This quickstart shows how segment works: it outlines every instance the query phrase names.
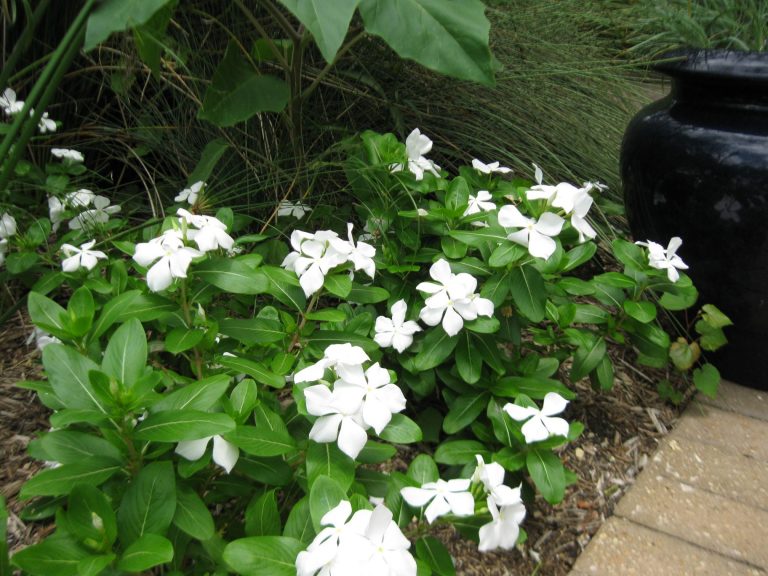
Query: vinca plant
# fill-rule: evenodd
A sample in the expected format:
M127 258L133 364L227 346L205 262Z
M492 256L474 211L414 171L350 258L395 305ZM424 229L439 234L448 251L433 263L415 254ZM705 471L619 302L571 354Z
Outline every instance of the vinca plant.
M30 248L21 215L5 211L0 228L7 264L30 252L60 268L43 275L27 298L46 378L25 383L51 411L51 429L30 443L30 454L47 465L21 488L26 518L55 522L53 534L13 555L12 563L25 574L52 576L138 573L267 575L454 574L450 553L429 531L436 523L449 522L482 550L511 549L524 540L526 510L536 493L556 505L576 476L563 465L557 451L582 433L583 425L568 418L575 382L588 378L596 389L609 390L614 383L609 344L627 347L643 365L689 371L698 388L714 394L718 371L698 356L723 344L727 319L711 304L694 316L695 339L674 341L659 321L660 310L676 312L693 306L698 296L676 251L682 241L610 242L616 270L606 271L596 264L597 236L588 219L602 185L547 184L537 166L531 183L494 162L475 161L452 176L429 159L432 141L415 129L404 144L390 134L365 133L350 144L346 171L359 217L339 231L312 227L310 205L276 206L280 226L252 233L248 217L223 206L213 215L204 212L209 188L203 181L192 181L164 212L173 215L129 230L107 198L81 188L50 197L50 215L29 222L51 249ZM66 172L84 160L69 150L53 166ZM275 230L290 230L289 240Z

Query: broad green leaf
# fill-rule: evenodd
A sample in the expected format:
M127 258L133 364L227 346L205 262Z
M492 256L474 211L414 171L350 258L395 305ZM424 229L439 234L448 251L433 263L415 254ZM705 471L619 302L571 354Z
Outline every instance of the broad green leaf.
M574 269L591 259L597 249L596 243L590 241L579 245L566 252L564 260L561 264L563 273Z
M484 283L481 289L480 293L482 297L489 299L493 302L495 307L501 306L504 302L510 290L511 276L511 271L505 270L495 274Z
M566 485L565 478L565 471L560 458L549 450L531 449L528 453L526 460L526 464L528 471L538 490L542 495L546 501L553 505L559 503L563 499Z
M142 60L152 72L156 79L159 76L161 59L164 48L165 33L177 0L172 0L162 8L155 13L145 24L134 28L134 38L137 50Z
M319 476L327 476L334 479L346 491L351 485L355 476L355 464L353 460L339 449L336 444L328 443L318 443L310 441L307 448L306 463L308 484L312 485Z
M442 236L440 240L441 242L441 249L445 256L452 259L459 259L464 257L467 253L468 249L468 245L456 239L449 236Z
M110 554L88 556L80 560L77 568L78 572L78 576L97 576L103 573L104 570L113 563L116 558L115 553L108 553Z
M695 324L695 330L700 336L700 345L702 349L709 351L715 351L724 345L728 342L722 328L713 327L704 320L697 320Z
M228 46L225 55L214 74L211 83L207 88L202 107L198 114L198 118L209 121L220 127L228 127L244 121L261 112L279 112L284 109L290 97L290 89L284 81L274 76L260 74L246 61L236 42L232 41Z
M276 495L274 490L269 490L264 493L253 498L246 508L245 513L245 533L249 536L260 536L281 535L281 524Z
M613 364L608 354L606 354L597 366L590 374L590 378L593 388L600 391L609 391L612 389L614 382L614 375Z
M247 378L240 381L233 390L230 396L230 402L234 411L237 415L240 422L246 419L250 414L258 402L258 387L253 379Z
M707 324L714 328L723 328L727 326L733 325L733 322L721 311L715 306L711 304L704 304L702 307L702 320Z
M616 272L608 272L594 276L593 281L602 284L622 289L631 289L637 286L636 281L626 275Z
M117 320L121 315L132 309L133 301L140 295L140 291L136 290L132 290L123 293L109 300L104 306L98 318L92 327L90 335L90 340L96 340L110 328Z
M376 464L388 461L396 455L397 449L393 446L389 444L384 444L369 440L364 447L355 460L360 463L369 464Z
M255 318L251 319L224 319L219 322L219 331L220 333L233 338L247 345L256 345L277 342L284 338L286 334L282 326L279 322L262 318Z
M352 281L347 273L339 273L337 274L332 274L325 277L323 287L329 292L334 295L344 299L349 295L352 287Z
M591 304L587 304L575 303L574 310L573 322L577 323L598 324L605 324L611 316L609 312L598 306Z
M318 532L322 527L321 520L325 514L335 507L343 500L348 500L346 492L338 482L332 478L327 476L319 476L311 485L309 496L310 510L314 528Z
M595 290L594 288L588 281L573 277L564 277L557 284L557 286L566 292L571 295L582 296L594 294Z
M86 484L94 486L100 485L120 470L121 465L110 458L104 458L94 457L80 462L65 464L53 469L46 469L41 471L23 485L20 492L20 498L25 499L35 496L57 496L67 494L78 484Z
M384 428L379 436L386 441L396 444L408 444L418 442L422 440L422 432L419 426L413 420L402 414L393 414L392 418L388 425Z
M69 300L67 307L67 311L69 318L69 326L71 331L74 336L80 337L86 334L90 329L92 325L95 312L95 306L92 293L86 286L81 286L72 295Z
M269 279L260 270L254 269L242 260L223 257L210 259L195 265L194 270L195 276L209 283L226 292L237 294L253 295L265 293L269 290Z
M110 339L105 351L102 363L102 370L127 386L132 386L140 379L144 372L147 360L147 342L145 333L141 323L134 318L125 323L117 329Z
M570 375L572 381L575 382L584 377L597 367L606 354L606 344L604 338L600 337L592 337L586 344L579 347L574 354L572 367Z
M204 411L212 407L227 391L231 379L228 375L219 374L186 385L165 396L151 407L151 412L159 412L171 410L197 410Z
M569 389L559 381L552 379L535 376L508 376L499 379L491 390L495 395L506 398L515 398L522 394L535 399L543 399L546 394L550 392L555 392L567 399L571 399L575 398L575 393Z
M415 60L422 65L443 74L465 80L469 80L488 85L494 85L494 65L489 46L489 35L490 25L484 13L486 7L478 0L360 0L360 11L367 32L380 36L401 57Z
M353 283L350 291L346 299L347 301L362 304L374 304L385 301L389 298L390 293L383 288L375 286L365 286Z
M437 463L449 465L463 465L476 462L475 454L481 454L486 460L489 455L488 449L481 443L474 440L451 440L440 444L434 454L434 458Z
M416 541L415 545L416 557L426 563L435 575L440 576L455 576L456 572L451 555L442 543L436 538L432 536L424 536Z
M355 346L360 346L367 352L374 352L381 348L371 339L348 332L340 331L319 330L306 338L306 342L318 348L318 350L323 351L330 345L335 344L349 343Z
M117 537L117 526L115 513L109 500L104 493L92 486L80 484L73 488L68 499L67 516L67 530L81 541L89 540L100 545L99 550L103 552L110 550Z
M67 537L45 539L42 543L29 546L13 555L13 564L21 568L24 572L33 576L78 576L78 563L88 556L88 552L73 540Z
M51 299L36 292L29 292L28 297L28 308L31 320L35 325L58 338L67 340L72 338L68 323L68 315L65 309Z
M444 331L442 327L438 326L429 330L423 342L421 350L414 358L414 366L417 371L424 371L436 367L449 357L456 347L459 341L458 337L451 337Z
M199 439L216 435L222 435L235 429L235 423L227 414L202 412L197 410L168 410L148 416L135 430L135 438L142 440L147 440L159 442L175 442Z
M308 496L304 496L291 509L286 521L283 535L287 537L294 538L300 541L306 546L314 540L315 532L312 523Z
M141 572L158 565L168 563L173 559L174 553L173 545L168 539L153 533L147 533L128 546L118 561L117 566L120 569L129 572Z
M296 448L295 442L285 429L273 429L242 425L226 435L226 439L248 454L263 457L277 456L291 452Z
M631 317L642 323L647 323L653 321L656 317L657 312L656 307L652 302L644 301L639 301L625 300L623 303L623 310Z
M139 26L145 23L160 9L172 0L103 0L93 11L88 19L83 49L88 52L105 40L114 32L123 31Z
M341 310L330 308L314 311L306 313L305 317L309 320L324 322L342 322L346 320L347 316L345 312Z
M720 382L720 375L717 369L711 364L707 363L694 370L693 377L694 383L697 389L704 394L713 398L716 396L718 387Z
M408 467L408 476L414 480L420 486L429 482L435 482L439 477L439 472L436 464L432 457L426 454L420 454L412 460Z
M211 175L216 165L225 152L226 152L230 145L227 141L221 138L217 138L207 143L196 166L188 178L187 184L191 185L199 181L207 181Z
M47 455L52 459L62 464L76 463L91 458L109 458L118 463L123 462L123 455L117 447L106 439L88 433L64 430L56 430L44 435L40 440L40 444Z
M262 266L261 271L269 278L270 283L268 292L285 305L293 307L296 310L303 312L306 307L306 297L299 285L298 277L293 273L278 267L270 266Z
M142 322L148 322L159 318L170 312L179 310L179 306L174 302L163 297L153 294L138 294L131 302L129 306L121 310L115 322L125 322L131 319L137 319Z
M482 373L482 357L479 351L474 344L474 339L469 331L465 330L458 335L459 342L456 349L455 361L459 374L464 381L470 384L473 384L479 381Z
M324 0L279 0L311 33L322 55L328 63L332 63L345 38L353 15L358 4L359 0L335 0L331 3Z
M648 260L643 248L631 242L621 239L614 239L612 243L613 252L617 259L628 268L635 270L643 270L648 267Z
M500 243L508 243L507 234L502 228L496 227L486 227L475 230L452 230L448 232L450 236L470 246L478 248L490 245L495 246Z
M229 543L224 550L223 558L227 565L243 576L295 576L296 572L295 562L298 553L305 548L305 544L293 538L277 536L263 536L238 539Z
M174 328L167 333L165 340L165 350L170 353L175 355L195 347L203 338L205 334L203 330L198 329Z
M515 304L522 314L530 320L534 322L541 322L545 316L545 306L547 298L546 290L542 276L536 269L529 265L522 266L513 268L510 274L511 282L510 287L512 297Z
M195 491L187 487L177 486L176 507L172 522L174 525L187 534L199 540L204 541L210 538L214 535L215 527L213 518L205 503Z
M450 409L443 422L443 429L445 433L451 435L456 433L468 426L485 410L489 396L485 393L476 393L468 395L460 396L455 399L450 407Z
M170 525L174 516L176 508L176 480L173 465L170 461L163 461L150 463L142 469L128 487L123 497L118 513L118 527L121 541L124 545L132 543L146 534L164 534Z
M238 471L258 482L274 486L285 486L292 482L294 477L293 469L280 457L258 458L245 454L241 454L238 463Z
M99 366L91 360L72 349L60 344L50 344L44 348L42 355L43 363L50 383L56 395L67 408L82 409L94 409L104 414L108 413L105 400L102 394L93 388L88 375L90 371L99 370Z
M243 358L235 356L222 356L217 360L221 365L240 374L245 374L250 376L259 383L275 388L280 388L284 387L286 383L284 377L276 374L267 369L263 364Z
M488 260L488 264L492 267L497 268L501 268L517 262L522 258L528 255L528 250L524 247L518 244L510 242L506 242L499 245L493 252Z
M480 334L473 337L473 344L479 352L484 362L493 370L498 374L504 374L506 370L502 362L502 358L499 348L499 342L497 338L489 334Z

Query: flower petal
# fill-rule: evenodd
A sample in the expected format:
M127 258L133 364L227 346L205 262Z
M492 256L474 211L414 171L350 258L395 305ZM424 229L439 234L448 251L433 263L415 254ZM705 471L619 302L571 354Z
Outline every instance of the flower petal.
M221 436L217 435L213 437L213 458L214 462L222 467L229 474L237 462L239 458L239 451L238 447L222 438Z

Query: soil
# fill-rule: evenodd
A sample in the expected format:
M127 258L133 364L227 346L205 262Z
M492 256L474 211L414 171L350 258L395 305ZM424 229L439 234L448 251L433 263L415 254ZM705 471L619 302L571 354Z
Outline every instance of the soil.
M568 488L564 502L552 507L539 497L528 506L528 514L523 524L529 539L514 550L505 552L479 553L475 543L465 540L449 527L438 528L433 532L445 542L455 559L457 576L498 576L515 575L562 576L568 573L576 559L653 453L661 439L676 422L680 409L661 400L656 391L656 382L669 375L636 366L631 353L623 349L615 349L610 351L615 364L616 380L612 391L599 393L592 390L587 379L576 384L577 399L571 402L565 414L566 418L583 422L586 428L581 437L565 447L561 454L567 467L577 473L580 481ZM39 351L25 341L32 330L30 322L20 314L7 322L0 335L0 492L8 502L9 513L8 540L12 551L37 541L51 531L47 524L25 523L18 516L23 506L16 498L21 485L44 465L27 457L26 446L37 432L48 429L48 410L38 402L34 393L15 386L18 381L40 378ZM687 400L693 391L678 383Z

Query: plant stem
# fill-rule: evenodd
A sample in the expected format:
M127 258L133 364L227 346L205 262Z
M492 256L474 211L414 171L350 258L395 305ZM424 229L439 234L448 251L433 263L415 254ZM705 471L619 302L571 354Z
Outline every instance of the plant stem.
M187 328L192 328L192 321L189 302L188 303L186 279L182 279L180 291L181 301L181 306ZM194 357L194 367L197 379L201 381L203 377L202 366L202 360L199 349L195 346L193 347Z
M33 36L34 31L42 18L46 10L50 0L41 0L31 15L28 14L26 25L22 34L14 46L13 50L4 65L2 71L0 71L0 88L5 88L10 76L23 53L25 52ZM25 3L27 9L29 5Z
M234 0L235 5L239 8L246 18L253 26L259 34L267 43L276 59L278 60L283 69L287 71L290 67L288 60L285 57L253 13L243 4L242 0Z
M306 324L308 314L313 310L319 299L322 290L320 290L312 296L305 312L301 313L301 319L294 335L288 349L289 354L298 344L302 330Z

